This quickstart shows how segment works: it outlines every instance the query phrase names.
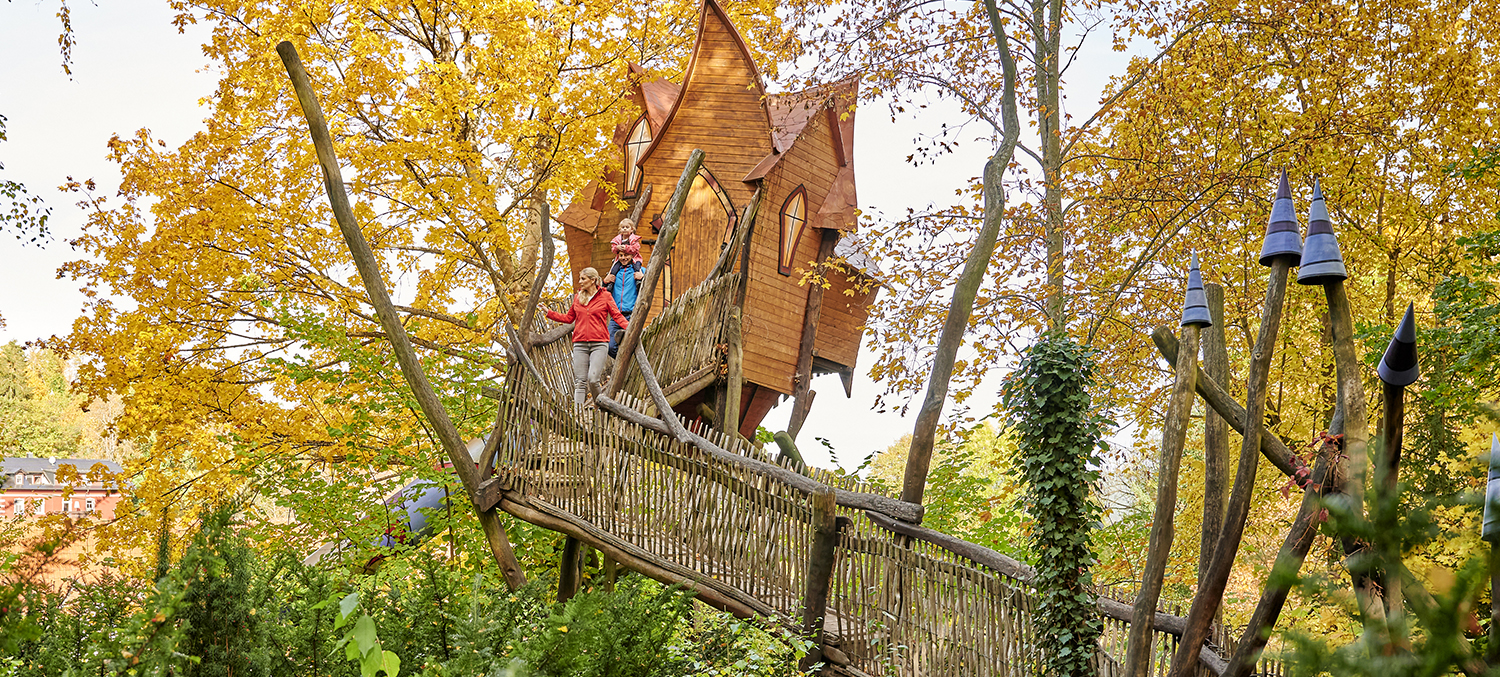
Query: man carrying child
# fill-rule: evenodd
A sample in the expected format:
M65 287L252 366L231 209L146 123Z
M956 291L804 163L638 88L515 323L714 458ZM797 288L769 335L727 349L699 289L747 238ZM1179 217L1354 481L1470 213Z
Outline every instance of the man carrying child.
M611 248L615 258L608 275L604 279L604 286L611 294L616 305L625 318L629 319L636 303L640 282L643 278L640 253L640 237L635 234L634 222L629 219L621 220L618 236L611 241ZM609 357L617 357L618 348L624 332L611 317L607 323L610 339L608 350Z

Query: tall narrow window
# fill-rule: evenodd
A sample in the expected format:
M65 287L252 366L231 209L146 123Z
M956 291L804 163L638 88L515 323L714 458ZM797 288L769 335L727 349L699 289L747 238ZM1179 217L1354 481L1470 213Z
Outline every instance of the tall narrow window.
M652 141L651 132L646 118L644 114L636 123L627 138L624 151L625 159L625 182L623 186L623 191L626 196L633 196L638 190L642 175L641 169L636 165L642 154Z
M92 514L96 511L96 499L91 497L85 499L85 509L87 513Z
M793 267L795 252L806 223L806 193L804 187L800 186L785 200L780 217L780 232L779 273L790 276Z

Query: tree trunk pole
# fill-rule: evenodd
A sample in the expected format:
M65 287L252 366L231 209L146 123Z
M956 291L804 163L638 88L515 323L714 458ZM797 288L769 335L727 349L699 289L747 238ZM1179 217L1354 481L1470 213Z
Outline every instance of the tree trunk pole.
M1333 339L1334 364L1339 396L1338 409L1343 415L1343 459L1339 461L1335 477L1343 477L1343 482L1338 499L1345 502L1347 512L1360 520L1365 519L1364 499L1368 461L1368 407L1361 370L1361 362L1356 352L1351 306L1343 280L1334 280L1323 285L1328 308ZM1366 642L1383 641L1387 630L1385 606L1377 581L1367 573L1350 571L1351 581L1361 615ZM1356 557L1365 545L1351 538L1344 538L1341 545L1346 558Z
M534 199L536 203L539 226L541 257L520 325L521 345L515 348L524 349L533 338L533 328L536 310L555 257L555 248L550 231L550 209L545 190L539 189Z
M726 387L723 411L719 412L721 430L731 439L738 435L744 383L743 360L743 309L737 305L730 308L725 330L728 340ZM742 277L741 284L746 283Z
M916 418L903 478L902 501L921 504L937 430L951 379L957 354L996 243L1005 214L1004 174L1013 158L1020 131L1015 95L1017 72L1004 27L995 0L984 0L1003 68L1002 114L1005 126L1001 146L986 164L983 173L984 221L955 288L937 346L924 400Z
M579 588L581 569L581 542L576 538L566 535L560 561L557 600L560 604L566 602L576 594Z
M1190 324L1183 327L1174 384L1162 433L1161 454L1158 467L1158 486L1148 552L1141 588L1135 601L1130 627L1124 668L1128 677L1145 677L1149 674L1154 642L1153 622L1174 535L1174 515L1176 507L1180 462L1193 407L1200 325Z
M640 342L644 326L648 320L657 281L667 261L677 234L681 213L692 184L704 160L704 151L695 148L691 154L664 212L662 228L653 247L651 258L641 285L636 306L619 349L619 358L605 392L611 398L616 396L625 379L635 348Z
M1382 420L1380 464L1377 468L1381 505L1377 529L1394 528L1399 512L1399 481L1398 476L1403 440L1404 416L1404 386L1385 383L1382 388L1385 403ZM1382 568L1385 597L1386 624L1390 635L1390 647L1399 650L1409 649L1404 618L1403 582L1392 562L1401 563L1400 539L1390 538L1383 558L1386 563Z
M796 370L796 379L793 389L794 405L786 432L795 440L809 413L812 399L809 394L811 385L813 356L825 287L822 281L825 264L832 254L839 233L835 230L823 229L816 261L817 273L809 283L810 287L805 309Z
M831 585L838 538L838 529L834 491L830 487L809 496L812 509L813 540L809 550L802 618L803 634L812 640L812 648L799 664L800 669L807 670L817 663L823 662L824 622Z
M343 183L339 166L321 108L295 48L290 42L283 41L276 46L305 115L323 173L331 207L381 325L393 349L402 373L425 416L431 424L472 502L477 494L479 480L475 462L443 406L430 385L387 292L375 257L355 219ZM509 587L513 590L525 585L525 577L513 552L503 526L493 511L479 511L476 504L476 511L495 560L500 567Z
M1187 618L1187 626L1172 662L1169 677L1189 677L1196 668L1198 654L1220 605L1244 531L1252 497L1259 456L1269 370L1282 318L1287 280L1291 262L1286 256L1278 256L1271 263L1262 321L1250 364L1247 387L1246 422L1234 485L1228 504L1224 529L1216 546L1210 569L1202 576Z
M1229 426L1225 419L1210 407L1206 407L1204 447L1205 460L1204 510L1202 519L1198 571L1207 571L1212 556L1214 544L1222 530L1230 477ZM1205 283L1205 292L1213 325L1204 329L1202 339L1204 370L1208 377L1219 383L1228 383L1230 370L1224 331L1223 308L1223 287L1215 283Z

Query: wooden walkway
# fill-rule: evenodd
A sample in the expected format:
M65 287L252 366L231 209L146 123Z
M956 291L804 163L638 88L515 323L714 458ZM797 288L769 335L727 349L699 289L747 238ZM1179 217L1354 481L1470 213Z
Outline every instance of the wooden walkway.
M709 444L687 444L657 426L642 425L600 409L583 409L572 404L567 340L527 350L531 365L513 365L503 391L493 478L483 484L481 508L498 507L524 520L569 534L636 570L663 581L689 583L704 601L740 614L774 618L791 628L803 628L804 600L819 516L816 497L832 489L836 496L836 543L823 620L825 658L835 671L848 675L1030 677L1038 664L1028 567L992 551L915 527L910 507L855 477L779 465L753 446L679 419L680 424ZM662 383L682 383L707 370L718 374L724 312L738 286L737 274L712 279L680 297L645 330L645 350ZM1124 657L1117 619L1099 645L1100 674L1115 675L1114 659ZM638 412L656 412L642 401L645 388L637 373L617 402ZM1175 638L1158 628L1159 662L1169 661Z

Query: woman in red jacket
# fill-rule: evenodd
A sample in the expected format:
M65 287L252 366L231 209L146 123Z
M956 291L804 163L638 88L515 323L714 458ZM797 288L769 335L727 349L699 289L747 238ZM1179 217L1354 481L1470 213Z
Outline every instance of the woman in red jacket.
M601 290L601 279L596 269L589 267L581 271L578 281L578 289L567 312L562 314L548 309L545 316L558 323L574 323L572 361L574 377L574 399L577 404L592 403L592 392L597 389L607 360L609 337L606 321L611 318L621 328L628 327L628 320L617 308L610 294Z

